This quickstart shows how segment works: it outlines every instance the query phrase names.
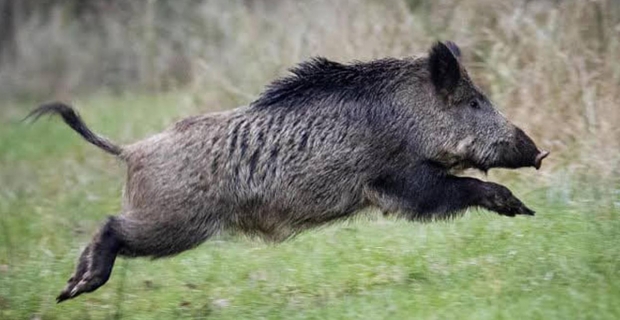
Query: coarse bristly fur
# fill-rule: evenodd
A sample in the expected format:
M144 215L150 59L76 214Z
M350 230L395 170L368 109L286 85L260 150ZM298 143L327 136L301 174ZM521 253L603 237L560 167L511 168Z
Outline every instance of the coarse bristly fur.
M82 254L75 273L57 299L61 301L95 290L108 280L116 255L164 257L193 248L220 231L231 230L279 241L305 229L352 216L363 208L372 207L410 219L423 221L452 216L469 207L482 207L508 216L534 214L504 186L471 178L453 176L452 172L468 168L486 170L497 167L515 168L539 165L548 152L539 150L531 139L497 112L489 100L472 82L460 61L460 49L453 43L435 43L427 57L381 60L343 64L317 57L292 69L292 75L273 82L259 98L248 106L229 111L186 118L163 132L136 143L119 147L89 130L78 115L68 106L60 103L46 104L32 112L33 117L55 112L88 141L125 161L129 170L121 213L109 218Z

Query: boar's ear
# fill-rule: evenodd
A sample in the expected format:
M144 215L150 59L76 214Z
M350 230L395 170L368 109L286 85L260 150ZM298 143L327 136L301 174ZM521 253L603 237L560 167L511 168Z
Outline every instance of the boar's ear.
M437 42L431 49L429 55L429 64L431 79L438 92L445 94L451 93L461 78L461 73L459 60L460 56L460 50L456 44L452 42L448 42L445 44L441 42Z

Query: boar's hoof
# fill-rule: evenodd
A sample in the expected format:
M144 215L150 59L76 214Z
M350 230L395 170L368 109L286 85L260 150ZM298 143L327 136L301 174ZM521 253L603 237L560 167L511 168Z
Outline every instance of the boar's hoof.
M65 300L73 298L83 293L90 292L95 290L107 282L109 275L102 274L96 275L91 274L90 272L86 272L81 278L70 282L57 298L57 302L59 303Z
M518 199L511 194L510 197L500 200L499 205L498 212L502 215L513 217L517 215L527 215L534 216L535 212L527 207Z
M494 187L493 188L492 194L487 198L483 200L483 207L505 216L513 217L517 215L528 215L532 216L536 214L534 211L526 207L520 200L516 198L508 188L497 184L488 184Z

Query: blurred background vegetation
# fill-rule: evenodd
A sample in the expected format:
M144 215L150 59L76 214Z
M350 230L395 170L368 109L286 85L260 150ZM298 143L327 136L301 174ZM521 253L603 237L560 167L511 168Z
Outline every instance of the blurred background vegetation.
M0 318L80 318L123 317L148 319L163 312L167 317L255 317L384 318L388 309L393 317L416 315L423 317L512 318L526 314L531 318L618 318L620 310L607 303L620 295L620 225L617 214L620 206L620 0L390 0L295 1L291 0L198 0L176 1L150 0L0 0ZM475 213L454 224L414 225L391 221L353 224L339 232L329 227L273 249L232 239L208 244L179 258L155 263L139 260L117 266L116 274L130 274L127 283L114 275L108 287L62 307L54 307L53 298L73 268L74 259L104 216L117 212L124 167L84 142L57 120L24 127L19 121L38 103L55 99L74 103L94 130L126 144L161 130L184 116L245 105L257 97L265 85L299 62L317 54L342 62L424 54L435 40L453 40L461 47L468 70L507 117L527 131L540 146L553 151L540 170L492 171L486 179L504 181L540 213L535 220L507 220ZM546 291L531 283L548 283L549 279L561 279ZM471 262L477 268L475 272L462 264ZM472 296L460 296L463 291L472 291ZM516 249L515 235L523 249ZM528 252L516 256L505 252ZM414 298L427 304L410 303Z

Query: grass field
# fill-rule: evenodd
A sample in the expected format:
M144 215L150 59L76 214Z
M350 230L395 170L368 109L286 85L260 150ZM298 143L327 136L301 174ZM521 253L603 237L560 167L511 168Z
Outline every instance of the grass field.
M608 190L602 195L591 184L575 182L557 172L554 177L539 181L537 177L551 174L544 171L534 173L527 169L505 176L490 174L489 179L500 178L537 213L536 217L510 219L482 211L467 212L464 217L453 221L421 224L385 219L369 213L367 217L305 233L283 244L271 245L240 237L222 237L173 258L153 261L145 259L118 260L110 282L94 293L57 305L54 299L72 272L76 258L104 217L117 212L125 173L123 164L83 141L58 119L27 125L18 122L31 106L24 104L4 105L0 119L0 318L5 319L262 319L601 319L620 319L620 228L618 193ZM150 97L131 95L114 98L100 96L76 102L88 125L118 142L130 142L160 130L176 119L197 112L192 102L172 94Z

